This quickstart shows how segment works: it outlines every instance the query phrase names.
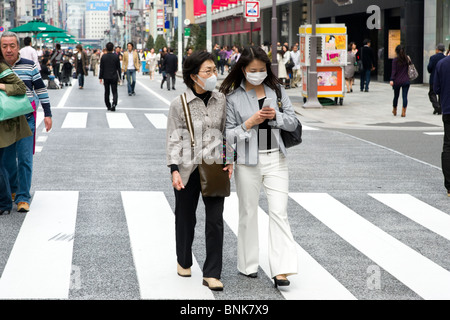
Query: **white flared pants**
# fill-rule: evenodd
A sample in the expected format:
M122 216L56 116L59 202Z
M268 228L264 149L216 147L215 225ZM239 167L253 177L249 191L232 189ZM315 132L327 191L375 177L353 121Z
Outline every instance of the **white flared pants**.
M298 273L296 245L290 229L287 213L289 178L288 174L287 159L277 150L273 152L260 152L258 165L252 166L237 164L235 170L235 177L237 194L239 201L238 255L238 270L245 275L257 272L259 264L258 206L261 186L263 186L268 201L269 219L268 252L271 277L281 274L291 275Z

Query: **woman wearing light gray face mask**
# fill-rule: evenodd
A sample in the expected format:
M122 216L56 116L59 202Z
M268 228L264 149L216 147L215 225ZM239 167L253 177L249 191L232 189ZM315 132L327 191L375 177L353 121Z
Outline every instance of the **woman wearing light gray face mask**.
M291 283L286 277L298 273L296 246L287 218L289 179L285 147L278 130L294 131L298 123L293 107L283 87L280 87L280 82L271 69L271 63L266 53L260 47L250 47L244 49L238 61L222 84L219 90L227 96L227 109L226 136L228 141L236 141L237 161L235 168L235 176L236 190L239 201L238 256L238 271L251 278L256 278L259 265L259 250L258 219L258 207L261 186L265 189L269 206L269 260L270 270L275 286L287 286ZM277 103L277 92L280 94L283 112L279 110Z
M190 277L193 261L192 246L195 230L197 205L201 191L200 175L197 163L201 163L204 152L209 152L217 147L217 139L202 139L215 133L220 133L220 140L219 149L222 148L222 134L225 128L226 108L226 97L215 89L217 78L217 71L212 54L207 52L195 52L185 59L183 66L183 79L187 88L184 94L185 100L181 96L174 99L171 103L169 110L166 137L167 164L170 170L175 196L175 227L177 263L177 274L183 277ZM203 267L203 284L212 290L222 291L224 287L221 281L223 242L224 228L223 219L224 197L214 196L215 197L202 196L204 207L206 224L205 231L206 257ZM194 154L194 161L184 155L191 152L190 140L186 146L184 136L179 132L188 132L187 124L183 106L183 100L188 107L193 126L195 144L201 148L201 152ZM234 165L230 164L223 167L230 179ZM185 153L180 158L180 151Z

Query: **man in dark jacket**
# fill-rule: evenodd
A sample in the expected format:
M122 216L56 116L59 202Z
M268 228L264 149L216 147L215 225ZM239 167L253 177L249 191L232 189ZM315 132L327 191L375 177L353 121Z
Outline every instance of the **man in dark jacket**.
M100 61L100 71L99 75L100 83L101 85L103 79L105 89L104 98L106 106L108 110L115 111L117 104L118 99L117 86L119 79L121 79L121 71L120 60L118 55L113 53L114 47L113 43L109 42L106 46L107 53L103 55ZM113 102L112 106L109 98L110 90L112 90L113 98Z
M434 85L434 92L440 96L441 107L443 116L444 130L445 134L444 137L444 141L442 157L442 168L445 180L445 186L447 190L448 195L450 198L450 55L440 61L437 65L435 70Z
M175 49L171 48L169 50L169 54L166 55L163 62L163 67L166 73L167 88L170 92L170 78L172 78L172 89L175 90L175 84L176 78L175 76L178 69L178 59L176 55L173 54L174 50Z
M361 48L361 54L360 58L362 62L362 71L360 72L361 76L360 87L361 92L366 91L364 92L369 92L369 86L371 78L371 73L375 68L375 60L373 51L371 48L371 43L369 39L365 39L364 42L364 47Z
M441 105L440 107L440 102L433 88L435 72L435 69L439 61L445 58L444 52L445 48L444 44L439 44L436 48L436 54L431 57L427 68L429 73L430 73L430 77L429 84L430 82L429 98L434 110L433 114L442 114Z

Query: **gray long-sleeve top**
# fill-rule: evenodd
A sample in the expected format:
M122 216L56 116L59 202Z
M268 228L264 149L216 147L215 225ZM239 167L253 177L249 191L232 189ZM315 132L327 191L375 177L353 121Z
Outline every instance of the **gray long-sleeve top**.
M236 143L237 159L237 163L253 166L257 165L259 152L258 143L258 125L247 130L244 122L259 110L259 105L257 96L255 90L246 91L245 86L245 79L239 87L227 96L227 108L226 131L227 143L232 144ZM275 129L281 129L291 132L295 130L297 126L296 116L291 102L283 87L281 87L283 113L278 109L276 92L264 84L266 98L273 99L270 106L276 110L276 118L268 123ZM282 153L286 156L287 152L283 142L279 134L276 135L278 144Z

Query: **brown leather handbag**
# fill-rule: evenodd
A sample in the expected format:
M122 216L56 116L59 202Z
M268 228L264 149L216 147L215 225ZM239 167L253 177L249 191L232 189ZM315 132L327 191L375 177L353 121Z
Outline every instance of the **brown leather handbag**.
M211 164L206 163L202 158L202 163L198 165L200 180L202 196L207 197L228 197L230 194L230 180L228 175L228 171L223 170L224 166L223 164L214 162ZM181 99L186 120L187 128L189 132L191 140L191 147L194 148L195 146L194 134L191 116L189 107L186 99L186 95L185 93L181 95Z

